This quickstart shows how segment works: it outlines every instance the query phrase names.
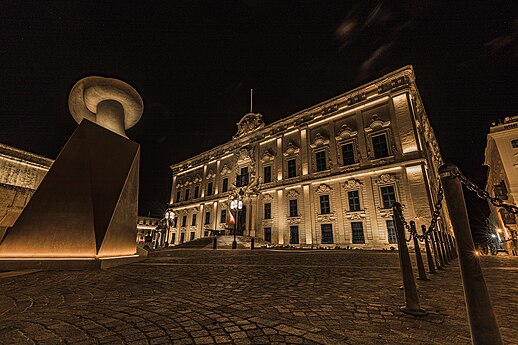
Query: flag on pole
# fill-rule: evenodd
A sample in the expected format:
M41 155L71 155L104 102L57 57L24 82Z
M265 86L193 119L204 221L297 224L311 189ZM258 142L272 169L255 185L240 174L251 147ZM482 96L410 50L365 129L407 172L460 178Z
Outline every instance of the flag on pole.
M235 219L232 213L233 212L227 212L226 221L226 223L227 225L231 225L235 224Z

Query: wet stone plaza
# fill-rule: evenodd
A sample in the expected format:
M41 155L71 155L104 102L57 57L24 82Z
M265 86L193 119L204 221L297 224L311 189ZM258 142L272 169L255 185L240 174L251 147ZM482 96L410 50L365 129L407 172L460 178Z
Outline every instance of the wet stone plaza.
M454 260L445 270L430 276L431 281L417 282L422 305L430 314L417 318L404 314L399 309L404 300L397 252L329 250L266 250L246 251L177 249L156 252L145 261L106 270L70 271L0 272L0 344L297 344L471 344L458 262ZM504 344L518 344L518 273L516 257L487 256L480 258Z

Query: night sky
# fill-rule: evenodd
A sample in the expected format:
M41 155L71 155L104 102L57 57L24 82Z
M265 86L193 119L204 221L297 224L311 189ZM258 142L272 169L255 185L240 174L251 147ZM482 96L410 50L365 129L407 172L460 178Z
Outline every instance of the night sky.
M486 172L482 166L486 136L492 123L506 116L518 114L518 3L514 1L386 1L223 1L25 1L5 0L0 2L0 142L49 157L55 158L77 125L69 114L67 104L70 88L82 77L96 75L119 78L133 86L142 95L145 110L140 122L127 132L129 138L141 144L140 215L162 215L169 200L170 186L170 165L228 141L236 131L236 122L249 111L249 89L254 88L254 112L260 112L267 124L337 95L408 64L414 65L418 87L445 160L457 164L468 177L482 185ZM484 214L481 204L473 203L472 214Z

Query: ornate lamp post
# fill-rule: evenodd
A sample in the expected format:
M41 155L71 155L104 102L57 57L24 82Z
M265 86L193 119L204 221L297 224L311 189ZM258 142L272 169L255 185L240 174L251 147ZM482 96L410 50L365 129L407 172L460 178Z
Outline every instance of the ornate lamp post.
M165 212L166 227L166 231L165 240L166 246L167 246L169 239L169 235L170 229L173 223L174 217L175 219L175 212L169 209Z
M242 195L242 190L236 195L238 196L233 197L231 201L230 207L232 211L235 211L234 233L234 237L232 245L232 249L237 249L237 245L236 236L238 217L239 211L243 208Z

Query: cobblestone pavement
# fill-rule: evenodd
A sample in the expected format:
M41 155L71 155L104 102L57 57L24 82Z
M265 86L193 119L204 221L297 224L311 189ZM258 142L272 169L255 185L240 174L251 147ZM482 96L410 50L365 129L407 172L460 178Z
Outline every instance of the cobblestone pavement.
M432 276L432 281L418 283L422 306L431 313L426 317L414 318L399 311L403 299L397 253L357 251L284 251L262 250L252 251L168 250L139 263L107 270L36 272L24 275L0 277L0 344L210 344L214 343L255 344L471 344L457 260L444 271ZM518 257L483 257L482 262L486 279L505 344L518 344Z

